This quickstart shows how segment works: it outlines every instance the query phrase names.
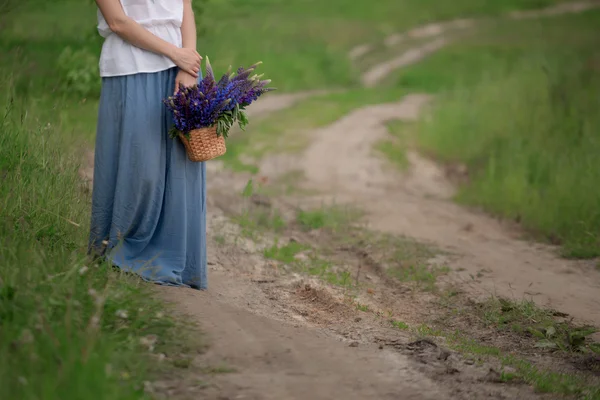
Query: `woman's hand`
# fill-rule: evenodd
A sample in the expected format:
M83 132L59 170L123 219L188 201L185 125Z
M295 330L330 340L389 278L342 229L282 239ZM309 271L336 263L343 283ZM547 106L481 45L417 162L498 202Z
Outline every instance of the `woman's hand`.
M174 93L177 93L179 90L181 85L185 87L190 87L196 84L197 84L197 78L183 70L180 70L176 76Z
M200 68L202 58L198 52L194 49L188 48L176 48L174 52L172 57L172 61L182 70L186 72L193 77L197 79Z

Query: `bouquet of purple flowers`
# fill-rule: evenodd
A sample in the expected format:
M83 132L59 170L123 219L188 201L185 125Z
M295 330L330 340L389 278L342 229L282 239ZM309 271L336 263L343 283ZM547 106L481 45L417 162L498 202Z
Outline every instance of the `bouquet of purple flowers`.
M190 132L200 129L216 127L216 136L226 138L233 125L237 122L242 130L249 124L245 109L263 94L276 89L266 87L271 80L261 80L262 75L252 74L260 62L253 65L246 69L242 67L232 74L230 67L227 73L222 76L217 83L208 57L206 57L206 75L198 84L190 87L180 87L178 92L164 101L168 109L172 111L174 119L174 127L170 134L173 138L183 135L189 139Z

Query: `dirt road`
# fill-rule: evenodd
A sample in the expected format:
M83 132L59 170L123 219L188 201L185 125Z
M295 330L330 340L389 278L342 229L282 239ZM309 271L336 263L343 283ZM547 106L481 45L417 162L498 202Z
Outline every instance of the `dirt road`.
M373 333L377 332L379 343L371 337L344 338L330 329L309 322L293 312L301 309L302 298L292 294L298 292L295 284L284 278L269 286L268 291L261 288L249 277L232 267L225 271L214 271L211 275L211 289L207 292L162 288L169 299L175 301L188 316L201 322L203 331L208 334L210 345L208 353L200 356L192 367L225 366L232 369L227 373L216 374L208 380L211 384L201 391L202 398L219 400L234 399L263 400L400 399L537 399L545 396L536 395L528 385L500 385L498 365L473 365L455 353L439 348L434 343L414 341L390 329L385 329L368 317L353 316L351 309L343 313L350 323ZM199 393L195 391L179 398L198 398ZM310 300L310 313L318 300ZM323 307L331 309L334 303L329 304Z
M392 350L379 350L376 344L362 344L354 348L321 331L307 328L302 324L254 314L254 307L261 308L272 302L260 291L245 288L243 293L231 289L237 285L250 286L248 280L237 282L235 277L212 273L211 290L205 293L175 291L171 292L189 315L202 321L202 326L212 337L212 345L203 362L224 363L241 372L220 375L213 381L214 385L204 393L208 398L223 399L281 400L286 399L399 399L435 399L446 398L447 390L420 372L417 364ZM231 296L236 296L239 302L250 299L247 305L231 305Z

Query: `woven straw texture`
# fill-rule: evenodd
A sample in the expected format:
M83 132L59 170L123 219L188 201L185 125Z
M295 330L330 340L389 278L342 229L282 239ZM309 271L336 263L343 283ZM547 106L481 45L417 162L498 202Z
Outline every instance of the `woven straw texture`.
M211 127L209 128L203 128L190 131L189 136L189 140L184 134L178 134L185 147L189 159L194 162L204 162L226 154L226 146L224 136L217 136L216 127Z

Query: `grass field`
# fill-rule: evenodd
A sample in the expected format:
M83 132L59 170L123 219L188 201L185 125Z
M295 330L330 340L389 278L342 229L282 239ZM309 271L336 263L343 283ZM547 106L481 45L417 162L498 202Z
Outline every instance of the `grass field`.
M459 200L470 205L482 206L495 214L522 222L524 226L553 242L563 244L565 255L576 257L594 257L600 255L600 193L597 189L600 173L598 130L600 122L597 111L600 106L600 55L598 51L597 28L600 23L600 12L593 11L577 16L568 16L536 22L503 22L486 28L477 35L465 40L402 72L396 82L404 89L440 93L440 98L433 110L420 124L417 137L423 150L446 162L461 162L467 165L471 173L471 181L460 193Z
M51 123L43 125L27 111L28 103L11 102L5 93L0 102L0 289L0 386L9 399L144 399L142 383L156 372L157 364L152 362L147 344L154 340L158 352L163 352L172 341L175 326L173 320L164 316L163 304L150 298L150 289L136 280L123 277L104 265L96 265L88 260L85 253L89 211L89 197L79 186L77 173L78 159L63 150L61 135Z

